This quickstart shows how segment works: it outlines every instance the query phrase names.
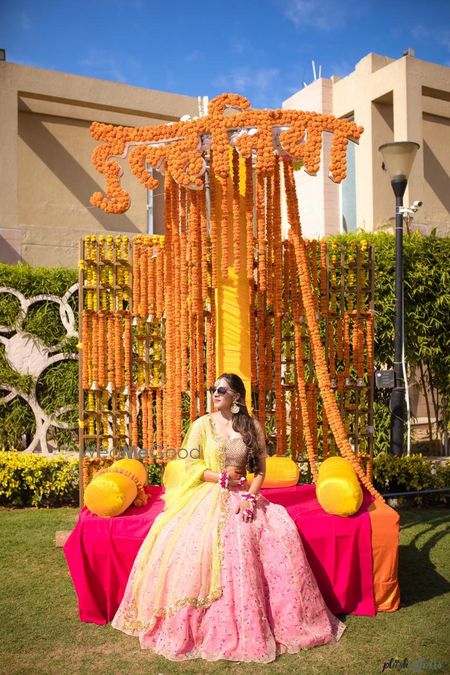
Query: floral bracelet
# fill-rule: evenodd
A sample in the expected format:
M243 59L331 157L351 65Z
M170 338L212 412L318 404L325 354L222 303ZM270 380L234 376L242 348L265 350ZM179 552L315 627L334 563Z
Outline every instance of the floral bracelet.
M219 483L221 488L225 490L229 489L229 474L225 471L224 471L220 473L219 478Z
M256 504L258 497L252 493L248 492L246 493L242 493L241 496L241 500L244 501L248 501L252 504L251 505L252 510L256 505Z

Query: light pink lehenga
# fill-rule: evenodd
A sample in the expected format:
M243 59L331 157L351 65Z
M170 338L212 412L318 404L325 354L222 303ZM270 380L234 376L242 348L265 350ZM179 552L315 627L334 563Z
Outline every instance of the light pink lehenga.
M339 640L345 627L326 606L306 557L297 527L284 508L260 496L253 522L245 522L236 510L240 500L240 488L231 488L228 493L215 483L199 483L198 477L211 463L211 446L220 466L226 466L247 450L241 439L231 443L217 436L213 420L205 415L194 423L182 447L206 444L210 451L201 454L196 483L183 503L184 493L176 495L182 505L168 521L162 514L156 519L135 560L121 604L112 622L113 627L139 637L141 646L174 661L201 658L211 661L223 659L235 661L269 663L280 653L292 653ZM215 548L218 552L218 581L214 582ZM156 527L157 533L151 536L159 517L165 522ZM174 508L166 501L168 511Z

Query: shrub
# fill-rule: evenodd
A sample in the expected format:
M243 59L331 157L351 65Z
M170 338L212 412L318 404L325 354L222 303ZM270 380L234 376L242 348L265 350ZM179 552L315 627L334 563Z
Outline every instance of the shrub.
M22 507L27 506L44 507L68 505L78 505L79 474L78 467L78 460L68 460L61 456L50 459L42 456L2 450L0 454L0 505Z
M382 493L391 493L426 490L450 487L450 463L436 467L432 461L428 460L419 454L408 456L394 456L383 452L374 457L373 470L374 486ZM417 496L413 498L416 504L447 504L449 497L448 493L436 493L434 494Z

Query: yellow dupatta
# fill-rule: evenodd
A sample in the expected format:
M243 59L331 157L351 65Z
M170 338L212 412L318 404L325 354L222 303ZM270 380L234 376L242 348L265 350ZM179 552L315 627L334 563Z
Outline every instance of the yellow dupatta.
M152 629L158 616L168 616L184 606L207 607L222 594L220 574L223 555L222 530L227 514L226 500L230 495L217 484L203 481L202 476L206 469L218 472L224 470L225 454L224 440L218 436L210 415L205 415L194 421L186 434L178 460L172 460L167 467L163 478L165 507L163 512L156 518L136 558L122 603L112 625L132 634L141 634Z

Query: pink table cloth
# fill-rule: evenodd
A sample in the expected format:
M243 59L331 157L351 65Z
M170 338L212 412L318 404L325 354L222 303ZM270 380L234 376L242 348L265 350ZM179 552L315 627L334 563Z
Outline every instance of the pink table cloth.
M262 489L261 493L271 501L284 506L296 524L302 539L307 557L327 605L334 614L375 615L370 517L367 508L374 499L365 491L363 503L358 513L348 518L333 516L324 512L317 501L313 484L280 489ZM164 504L160 496L165 488L149 485L146 489L150 496L148 504L143 507L131 507L123 515L109 519L97 517L84 507L81 511L76 526L65 545L64 552L78 598L80 620L103 625L112 620L121 601L129 574L138 551L156 516L162 511Z

